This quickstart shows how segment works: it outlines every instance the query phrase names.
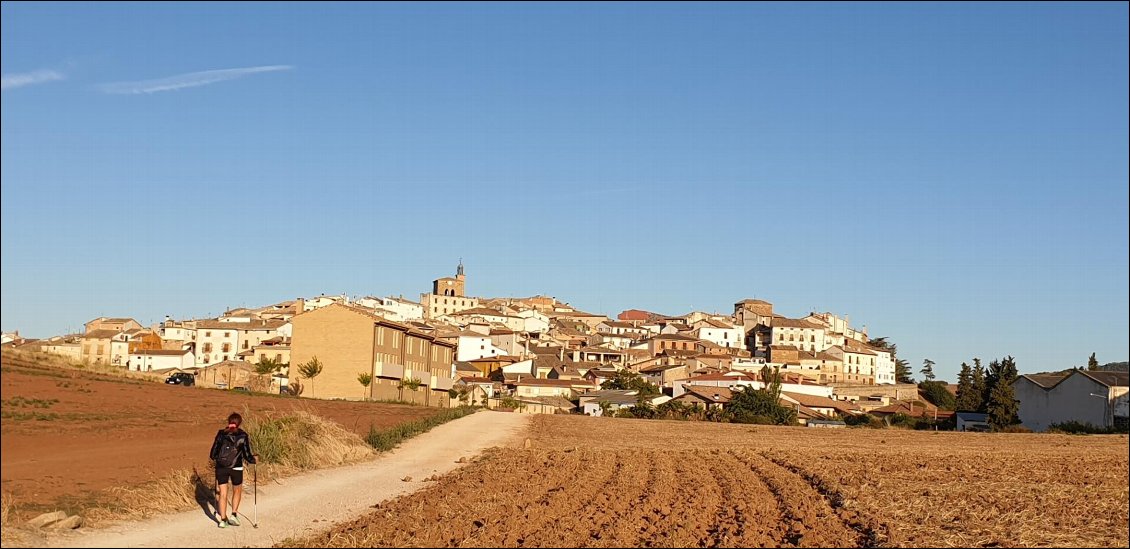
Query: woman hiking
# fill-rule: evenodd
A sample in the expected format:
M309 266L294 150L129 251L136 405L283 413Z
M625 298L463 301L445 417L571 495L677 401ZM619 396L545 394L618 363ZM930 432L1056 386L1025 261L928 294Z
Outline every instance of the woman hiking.
M219 512L218 527L240 526L237 516L241 500L244 463L256 464L256 457L252 450L249 435L240 428L243 419L240 414L234 412L227 418L227 427L218 431L210 452L210 457L215 463L216 482L219 493ZM233 487L231 516L227 514L227 497L229 480Z

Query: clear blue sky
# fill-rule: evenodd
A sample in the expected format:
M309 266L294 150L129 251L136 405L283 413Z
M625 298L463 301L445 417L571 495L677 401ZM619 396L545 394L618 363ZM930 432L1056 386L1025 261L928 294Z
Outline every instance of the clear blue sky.
M417 295L464 258L471 295L552 295L585 309L613 314L632 307L679 315L693 309L727 311L742 297L766 298L788 317L829 310L891 338L917 370L928 356L950 380L963 360L1015 355L1022 373L1084 364L1091 351L1104 363L1128 357L1128 12L1126 4L815 4L447 5L269 4L4 4L2 8L2 327L34 337L62 333L95 316L191 317L322 293Z

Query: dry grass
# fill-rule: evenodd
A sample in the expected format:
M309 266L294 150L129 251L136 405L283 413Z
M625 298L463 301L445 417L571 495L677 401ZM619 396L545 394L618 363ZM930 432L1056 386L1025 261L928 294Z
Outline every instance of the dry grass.
M101 364L86 364L79 362L75 362L65 357L49 353L7 349L3 351L4 361L13 360L19 362L21 366L27 367L31 366L40 370L58 369L87 372L129 379L162 382L167 375L159 373L130 371L124 367Z
M0 514L0 527L7 527L14 505L14 499L12 495L6 492L4 492L0 500L0 504L2 504L2 514Z
M257 415L243 425L252 437L253 450L260 455L260 464L255 466L260 482L265 482L301 471L330 467L363 461L374 455L374 451L356 434L331 421L319 417L308 411L301 410ZM136 486L108 488L97 500L97 506L84 510L83 515L94 526L121 519L136 520L160 514L188 510L198 506L205 508L209 505L215 506L215 489L214 470L210 461L208 467L202 470L179 470L153 481Z

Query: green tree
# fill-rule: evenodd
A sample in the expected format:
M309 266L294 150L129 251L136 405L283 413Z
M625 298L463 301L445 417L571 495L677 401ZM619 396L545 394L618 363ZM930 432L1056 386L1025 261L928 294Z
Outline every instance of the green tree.
M981 390L975 386L974 371L967 363L963 362L961 366L961 370L958 377L958 384L957 395L955 401L955 410L960 411L975 412L979 410L981 402Z
M310 391L311 397L313 397L314 391L313 381L323 370L323 365L316 356L313 356L310 361L304 363L299 366L299 372L302 377L308 379L310 382Z
M934 381L936 377L933 370L933 367L936 363L930 359L926 358L923 362L923 366L920 371L924 377L925 381Z
M779 368L775 368L771 374L769 384L763 389L754 389L751 385L744 386L732 393L732 397L727 410L727 414L732 421L739 423L760 423L795 424L797 419L795 409L791 407L780 405L781 384Z
M271 358L263 357L255 364L255 370L258 375L267 375L272 374L280 370L282 366L282 363Z
M611 390L633 390L638 391L638 395L641 399L646 397L660 395L660 390L657 386L649 382L637 373L627 370L619 370L615 377L602 383L601 388Z
M372 374L368 373L358 373L357 380L362 385L364 389L363 394L363 398L367 398L368 393L368 389L373 379Z
M270 379L266 377L277 372L282 368L282 363L266 357L262 357L254 366L255 371L258 377L256 390L265 390L270 388Z
M976 411L982 413L986 412L990 388L987 377L986 371L979 358L974 358L973 377L973 383L974 391L980 395L980 402Z
M919 389L925 399L939 408L945 410L954 410L956 406L956 397L948 390L947 385L944 381L923 381L918 384Z
M910 373L910 368L908 362L902 359L895 359L895 375L897 383L916 383Z
M1099 364L1096 357L1096 355L1093 351L1088 360L1088 364L1087 369L1090 371L1094 371L1099 369Z
M1013 357L1009 356L999 361L993 361L990 365L990 372L988 378L991 382L990 395L987 407L988 421L996 430L1020 423L1018 415L1018 402L1015 398L1014 390L1012 384L1019 375Z

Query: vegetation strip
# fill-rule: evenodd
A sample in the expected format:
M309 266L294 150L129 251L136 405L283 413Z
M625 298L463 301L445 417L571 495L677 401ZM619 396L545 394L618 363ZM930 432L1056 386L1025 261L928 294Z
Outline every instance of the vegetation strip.
M391 450L408 438L421 434L441 424L470 415L475 412L477 408L463 406L455 408L446 409L430 417L398 425L385 429L371 428L369 433L365 439L368 444L378 451L387 451Z

